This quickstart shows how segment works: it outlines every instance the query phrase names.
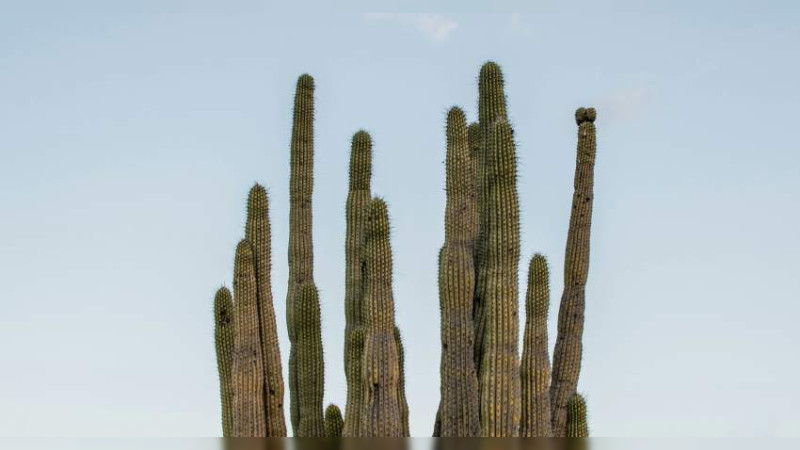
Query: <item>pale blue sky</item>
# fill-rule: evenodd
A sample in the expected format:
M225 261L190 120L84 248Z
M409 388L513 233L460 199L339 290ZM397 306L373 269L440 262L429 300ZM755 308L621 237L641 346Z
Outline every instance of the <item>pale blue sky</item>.
M316 281L321 292L326 363L326 401L343 405L345 394L342 363L345 203L350 135L363 126L374 138L374 191L389 201L393 235L397 321L405 335L412 434L429 436L438 399L439 323L435 262L443 237L444 181L444 117L450 105L460 105L475 118L478 67L489 58L499 62L505 70L510 113L518 143L524 263L537 250L550 257L554 304L560 298L564 247L570 208L576 132L572 111L582 105L597 107L598 147L595 209L581 390L587 394L595 436L800 435L800 332L799 141L794 137L800 101L800 9L795 2L761 2L758 12L744 2L661 2L642 12L631 2L592 1L589 9L543 1L534 7L502 1L492 14L464 2L444 4L429 14L365 14L354 4L345 12L282 11L251 1L214 2L143 1L134 8L115 8L102 1L0 3L0 347L0 435L212 436L220 432L211 307L214 289L230 282L235 244L243 233L245 196L254 181L270 189L273 232L273 284L283 356L289 356L284 317L288 212L288 147L293 89L297 75L311 72L317 84L315 219ZM551 308L551 343L558 308Z

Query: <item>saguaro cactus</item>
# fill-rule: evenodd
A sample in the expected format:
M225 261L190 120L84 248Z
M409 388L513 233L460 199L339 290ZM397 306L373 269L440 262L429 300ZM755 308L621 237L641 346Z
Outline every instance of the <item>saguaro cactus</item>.
M223 436L232 436L233 418L232 410L233 404L232 373L232 367L234 347L234 323L233 319L234 307L230 291L225 287L220 287L215 295L214 302L215 332L215 344L219 378L222 413Z
M349 189L346 204L346 260L345 315L346 319L344 360L347 383L347 397L345 426L343 432L344 436L358 436L361 422L360 414L362 407L361 358L363 351L363 332L360 340L356 338L355 330L363 325L361 314L362 281L361 264L361 248L363 236L363 218L367 206L371 200L371 183L372 149L371 136L365 131L361 130L353 135L351 146L349 174Z
M341 412L338 406L334 404L329 404L325 411L325 436L337 438L342 436L342 434L344 423Z
M362 380L364 391L361 435L365 437L403 437L403 431L399 393L399 357L394 335L395 322L394 317L395 310L392 289L392 258L389 234L388 208L382 199L373 199L368 206L364 224L364 244L362 250L362 265L364 269L363 314L365 325L365 343L364 347Z
M232 374L233 382L233 420L234 424L233 437L266 437L266 410L264 402L264 376L258 315L256 273L252 248L249 241L243 240L237 245L234 269L234 276L235 330L233 368Z
M573 438L581 438L588 437L589 433L587 417L587 408L585 400L583 396L576 393L570 399L567 406L567 426L566 437Z
M319 295L315 286L311 283L304 283L298 291L295 303L295 316L297 356L298 391L300 420L296 436L301 437L325 437L323 410L324 380L324 372Z
M486 218L484 235L486 240L483 256L484 284L481 289L484 296L485 308L485 338L480 376L481 394L481 428L483 437L518 437L520 420L520 378L518 352L518 266L520 254L519 208L516 184L516 152L510 125L505 120L497 120L492 128L484 161L486 176L484 181Z
M528 285L526 301L526 321L523 342L523 353L521 365L522 409L520 437L551 437L551 420L549 390L550 380L550 362L549 357L547 323L549 304L549 278L546 258L540 254L535 254L530 262L528 276Z
M287 436L283 405L284 399L284 387L281 363L281 359L273 301L271 282L271 233L268 196L265 188L256 183L249 192L247 207L247 220L245 230L245 237L252 245L256 272L259 326L265 378L265 400L267 424L267 436L276 437Z
M286 310L288 331L291 345L289 362L290 416L293 429L297 432L300 418L297 378L297 370L295 336L294 304L296 292L302 284L313 281L312 201L313 187L313 163L314 133L313 129L314 111L314 80L309 74L303 74L298 78L294 102L293 122L290 149L290 220L288 260L289 270Z
M567 411L567 403L576 392L581 365L585 302L585 288L588 276L591 222L593 199L594 167L596 152L596 132L594 124L596 114L594 108L579 108L574 115L578 126L578 140L572 209L566 247L564 270L564 289L559 310L557 339L554 351L553 368L553 378L550 394L551 399L552 429L555 437L562 437L566 434Z
M439 434L443 437L467 437L480 435L479 400L479 387L474 358L474 345L473 304L475 277L473 254L474 242L477 234L476 161L470 152L465 115L460 108L454 107L448 112L447 123L446 189L447 199L445 218L445 243L440 253L439 264L439 292L441 316L441 334L442 346L440 372L441 380L440 389L441 393Z

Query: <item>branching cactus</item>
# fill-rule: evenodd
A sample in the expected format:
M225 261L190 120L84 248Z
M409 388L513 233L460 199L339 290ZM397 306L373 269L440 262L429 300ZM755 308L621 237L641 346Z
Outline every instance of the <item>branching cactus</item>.
M335 438L342 437L342 433L344 425L343 418L339 407L334 404L329 404L325 411L324 426L325 424L325 436L328 437Z
M381 199L373 199L368 207L364 223L364 242L362 250L362 260L364 288L363 295L363 315L365 326L365 342L364 346L362 380L364 392L361 437L403 437L403 429L399 389L399 357L394 335L395 322L394 318L395 310L392 288L392 256L390 244L388 210L385 202Z
M549 357L547 323L549 307L549 275L546 257L536 253L530 261L526 302L526 321L523 342L523 353L520 370L522 394L521 437L548 437L552 435L549 391L551 370Z
M295 317L297 356L298 391L300 419L296 437L325 437L323 410L324 380L324 370L321 328L320 303L319 296L317 289L312 283L305 283L299 288L295 301Z
M362 407L361 358L363 351L363 336L358 340L355 335L355 330L363 325L361 314L361 293L362 281L361 266L362 224L365 211L372 197L371 189L372 144L370 135L362 130L354 134L351 145L349 176L349 189L346 204L346 260L345 315L346 319L344 360L347 383L347 395L345 428L343 432L344 436L358 436L361 422L360 414Z
M553 376L550 395L551 399L552 429L555 437L565 437L567 417L567 403L576 392L581 365L585 302L585 288L588 276L591 220L593 200L594 168L596 152L596 132L594 123L596 116L594 108L579 108L574 115L578 126L578 141L571 216L567 239L564 270L564 289L559 310L557 339L554 351L553 368Z
M232 367L234 347L234 323L233 319L234 307L230 291L225 287L220 287L215 295L214 302L215 332L215 342L220 388L220 393L222 412L223 436L227 437L232 436L233 420L232 410L233 404L232 373Z
M442 346L440 372L441 380L440 389L441 393L439 435L443 437L467 437L480 435L479 400L479 387L474 358L473 300L475 284L473 249L477 232L478 218L476 196L476 162L470 151L465 114L460 108L454 107L448 112L447 123L446 189L447 197L445 220L445 243L440 253L439 264L439 292L441 316L441 334Z
M234 321L235 325L234 352L232 376L233 382L233 437L266 437L266 410L264 402L264 375L257 298L257 287L255 265L252 248L249 241L243 240L237 245L233 279L235 310Z
M584 438L589 436L588 422L587 417L587 408L585 400L583 396L576 393L570 399L567 406L567 418L566 437L571 438Z
M290 415L293 430L297 431L300 419L297 377L297 351L295 343L295 332L294 305L296 292L302 284L314 281L313 272L312 212L314 140L314 80L309 74L303 74L298 78L295 96L290 151L290 220L288 260L289 270L286 310L288 331L291 345L289 361Z
M259 327L261 339L262 357L264 363L267 428L267 436L274 437L287 436L283 405L284 399L284 385L282 372L281 359L273 301L271 282L271 229L269 217L269 205L267 192L263 186L256 184L250 189L247 206L247 220L245 230L245 237L252 245L256 271Z

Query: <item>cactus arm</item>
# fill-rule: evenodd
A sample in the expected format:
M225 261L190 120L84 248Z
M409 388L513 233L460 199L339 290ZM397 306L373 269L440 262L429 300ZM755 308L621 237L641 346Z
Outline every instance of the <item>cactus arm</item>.
M324 420L325 424L325 436L331 438L337 438L342 437L342 434L344 423L341 412L338 406L334 404L331 404L326 407Z
M586 401L582 395L575 393L570 399L567 406L567 418L566 437L571 438L584 438L589 437L589 430L588 426Z
M233 317L234 307L230 291L225 287L220 287L215 295L214 302L215 336L215 342L216 354L220 385L220 391L222 415L223 436L228 437L232 436L233 418L232 413L233 393L231 376L235 334Z
M395 344L397 349L398 355L399 376L398 383L398 399L400 407L400 418L404 437L410 437L409 423L409 410L405 390L405 356L401 333L398 327L394 326L394 332Z
M572 395L576 393L581 365L585 302L585 288L588 276L591 220L593 201L594 167L596 152L596 133L594 123L596 115L594 108L579 108L575 115L578 126L578 140L572 209L565 253L564 274L564 289L559 310L558 323L558 331L553 360L553 377L550 394L551 400L552 428L555 437L562 437L566 434L567 404Z
M299 423L297 437L324 437L325 433L323 410L324 378L324 362L321 333L320 301L318 291L312 283L305 283L298 289L295 305L295 316L298 384L301 388L299 392Z

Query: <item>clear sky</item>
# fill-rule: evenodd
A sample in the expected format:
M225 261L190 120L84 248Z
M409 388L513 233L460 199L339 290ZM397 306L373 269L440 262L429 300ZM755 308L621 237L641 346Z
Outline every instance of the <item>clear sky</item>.
M443 239L445 111L459 104L475 119L478 67L489 58L503 65L519 158L523 266L537 250L549 256L552 275L551 344L554 336L572 189L576 134L573 109L586 105L597 107L598 148L591 267L588 282L584 364L579 388L588 398L594 436L774 436L800 434L800 326L800 210L800 141L794 138L800 101L800 9L795 2L760 2L758 12L743 1L654 2L644 11L632 2L595 1L587 9L574 2L499 2L493 14L464 2L444 2L432 13L364 12L354 3L345 12L301 7L285 11L253 1L143 1L126 10L101 1L0 2L0 435L211 436L221 433L211 302L216 287L230 284L235 244L243 235L245 197L256 180L270 189L273 232L273 285L283 357L289 357L284 317L288 215L288 150L293 89L298 74L313 74L317 88L314 224L316 281L321 292L326 365L326 402L344 403L344 212L350 135L363 127L374 139L374 191L390 204L395 265L394 290L398 323L406 338L407 386L413 435L430 435L439 395L439 322L435 259Z

